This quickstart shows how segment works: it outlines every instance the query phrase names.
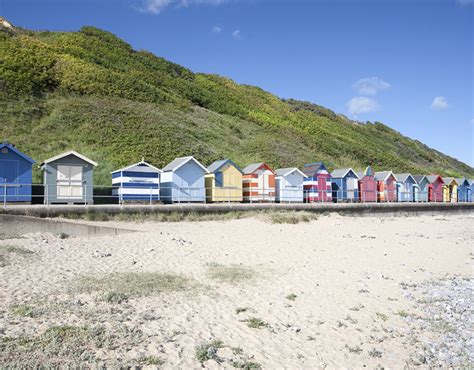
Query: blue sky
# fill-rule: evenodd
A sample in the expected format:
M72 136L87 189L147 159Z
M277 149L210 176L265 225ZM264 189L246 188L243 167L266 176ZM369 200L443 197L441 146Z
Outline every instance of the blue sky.
M240 83L257 85L281 97L308 100L360 120L381 121L404 134L474 166L473 59L473 36L474 0L209 0L0 0L0 13L14 24L31 29L76 30L85 25L93 25L107 30L124 39L137 49L145 49L198 72L215 73L229 77Z

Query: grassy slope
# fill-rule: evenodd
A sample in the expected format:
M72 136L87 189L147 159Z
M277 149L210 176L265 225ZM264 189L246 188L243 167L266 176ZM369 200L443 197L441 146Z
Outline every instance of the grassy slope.
M99 162L96 174L96 184L110 184L110 170L145 158L160 167L179 155L194 155L206 164L220 158L229 157L241 165L263 160L274 166L300 166L310 161L322 160L331 167L350 166L360 169L370 163L377 169L391 168L396 171L423 173L439 172L445 175L474 177L474 169L461 162L429 148L421 143L405 137L381 123L359 124L322 107L292 100L284 101L256 87L235 84L232 80L213 75L195 74L182 67L143 51L135 51L127 44L109 33L86 26L79 32L62 33L19 31L12 33L0 32L0 77L2 81L0 95L2 122L0 134L36 159L41 160L65 150L75 149ZM37 169L34 178L40 180Z

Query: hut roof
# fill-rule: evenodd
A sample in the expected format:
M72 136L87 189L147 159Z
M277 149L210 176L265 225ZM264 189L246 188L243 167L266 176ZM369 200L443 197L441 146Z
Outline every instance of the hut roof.
M391 171L378 171L380 172L375 172L374 176L377 181L386 181L390 175L393 175L393 172Z
M276 175L279 176L283 176L283 177L288 175L291 173L295 172L295 171L302 175L303 177L307 177L306 176L302 171L295 167L291 168L284 168L275 170Z
M70 155L76 156L84 161L89 163L94 166L98 166L96 162L80 154L73 150L71 150L45 160L44 160L40 166L44 166L44 165L55 161Z
M185 157L180 157L175 159L167 165L161 170L164 172L168 172L175 171L187 163L191 161L193 161L207 173L208 172L206 168L198 161L192 156L189 156Z
M313 162L315 163L305 164L303 168L303 172L305 175L309 177L312 176L321 170L326 170L327 172L327 168L324 166L323 162Z
M19 156L32 164L33 164L36 162L28 156L23 153L17 149L16 148L14 145L7 142L4 142L0 144L0 149L4 148L5 147L17 154Z
M445 184L449 184L453 182L455 182L458 186L458 183L455 178L449 177L444 177L442 178Z
M439 179L443 182L444 182L443 178L441 176L437 175L430 175L426 176L426 177L429 183L433 183L437 181L437 179Z
M331 173L331 177L336 178L342 178L346 177L348 173L352 171L357 177L358 177L355 171L351 168L343 168L341 169L336 169Z
M465 178L457 178L455 179L458 185L463 185L465 186L467 182L467 185L470 185L469 181Z
M258 163L249 164L248 166L247 166L242 170L244 174L250 174L254 172L263 166L270 170L270 171L274 172L268 165L262 162Z
M154 166L142 160L142 161L139 162L120 169L111 172L112 174L115 173L125 171L130 171L136 169L141 171L139 172L144 172L157 173L162 172L161 170Z
M426 179L428 181L426 176L424 175L415 175L411 176L413 177L418 185L420 185L422 183L423 179Z
M210 165L207 169L208 172L211 173L217 172L218 170L228 163L232 164L236 169L242 173L243 173L240 167L235 164L234 162L229 159L225 159L223 160L217 160Z
M395 177L398 182L405 182L411 177L414 182L416 182L415 178L409 173L403 173L399 174L394 174Z

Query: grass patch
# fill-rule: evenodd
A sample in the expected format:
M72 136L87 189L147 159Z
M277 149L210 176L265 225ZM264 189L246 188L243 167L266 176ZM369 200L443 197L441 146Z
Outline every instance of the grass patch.
M19 305L15 305L10 308L10 311L14 314L18 316L25 317L33 317L37 315L34 307L29 305L21 304Z
M288 295L287 294L286 299L287 299L291 301L295 301L297 297L297 295L293 293L292 293Z
M268 323L258 318L250 318L244 321L246 322L249 328L259 329L264 327L268 327Z
M237 265L232 265L226 266L214 263L208 265L207 276L211 279L216 280L223 283L231 283L229 284L241 283L239 282L250 280L256 277L256 273L252 269L244 267Z
M108 303L114 304L118 304L129 301L128 300L128 296L122 293L114 291L110 291L104 295L103 300Z
M260 364L259 363L247 360L233 360L232 362L231 360L231 365L235 368L241 369L243 370L260 369L262 368Z
M385 314L377 312L376 315L377 317L383 321L387 321L388 320L388 316Z
M163 293L186 291L196 288L199 285L193 280L181 275L171 274L143 272L144 273L115 273L99 277L93 276L88 276L80 278L76 283L74 287L78 292L85 293L91 293L101 291L114 292L108 297L112 300L127 297L140 297Z
M221 362L221 360L217 353L219 349L224 347L223 342L219 340L215 340L208 342L204 343L196 347L195 352L195 356L198 361L202 363L212 359L219 363Z
M156 356L150 355L146 355L148 356L145 356L138 358L138 362L140 365L155 366L159 366L163 365L165 361L162 359Z
M381 358L383 356L383 352L382 351L375 348L371 349L368 353L370 357L377 358Z
M26 248L18 246L10 245L0 245L0 267L5 267L11 264L11 256L14 255L22 257L28 257L35 253L34 252Z
M235 312L237 314L238 314L248 311L248 308L246 307L240 307L236 309Z
M269 215L270 222L274 224L297 224L301 222L309 222L318 219L316 215L307 212L297 211L283 212L274 212Z
M113 350L126 344L131 346L138 345L143 339L141 331L123 327L116 331L109 331L103 326L75 326L63 325L49 327L43 334L36 336L4 337L0 339L0 363L7 368L13 367L24 368L41 368L78 366L83 367L87 365L95 364L99 360L96 356L96 351L102 349Z
M403 318L407 318L407 317L411 316L409 313L403 310L401 310L397 312L398 315Z

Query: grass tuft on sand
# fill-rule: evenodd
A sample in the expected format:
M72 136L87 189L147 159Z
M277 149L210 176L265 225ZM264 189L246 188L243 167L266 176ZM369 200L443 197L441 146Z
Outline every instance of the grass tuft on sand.
M142 273L114 273L102 276L85 276L80 278L73 286L74 290L81 293L106 292L113 292L113 294L109 293L108 297L110 301L115 301L130 297L134 298L153 295L161 293L188 291L198 287L198 283L193 280L181 275L166 273L140 272Z
M12 245L0 245L0 267L5 267L11 264L11 257L13 256L28 257L35 253L34 252L26 248L18 246Z
M298 211L289 211L287 212L282 211L278 212L270 213L269 216L270 222L274 224L297 224L301 222L309 222L317 219L317 215L306 212Z
M244 267L239 265L229 265L227 266L215 263L208 264L207 277L213 280L223 283L235 284L254 279L257 275L257 273L248 267Z

